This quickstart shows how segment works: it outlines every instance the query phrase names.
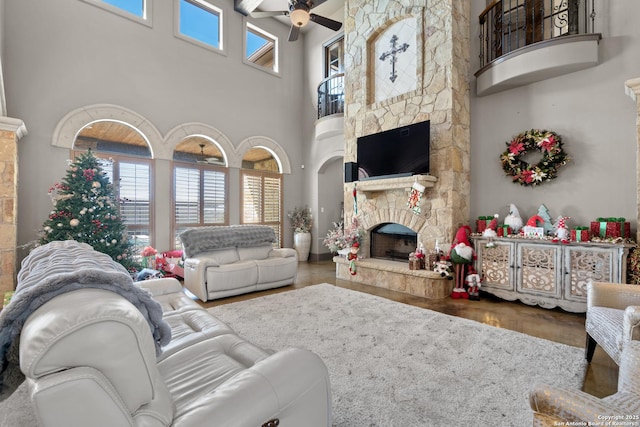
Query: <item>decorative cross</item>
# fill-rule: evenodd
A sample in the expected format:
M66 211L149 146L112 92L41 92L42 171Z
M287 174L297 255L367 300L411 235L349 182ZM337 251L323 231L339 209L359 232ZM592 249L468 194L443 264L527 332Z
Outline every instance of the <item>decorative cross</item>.
M391 61L392 69L390 79L393 82L395 82L397 75L395 68L395 64L397 61L397 54L405 52L409 46L409 44L405 43L398 47L397 48L396 44L399 38L394 34L390 40L391 44L391 50L382 54L379 59L384 62L387 57L391 56Z

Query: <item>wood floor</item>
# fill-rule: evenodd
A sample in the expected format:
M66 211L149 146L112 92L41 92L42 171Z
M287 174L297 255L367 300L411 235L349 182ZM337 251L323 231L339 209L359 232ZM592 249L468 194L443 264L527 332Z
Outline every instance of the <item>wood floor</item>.
M330 283L338 286L387 298L399 302L473 320L498 327L512 330L577 347L584 348L585 343L584 314L569 313L559 309L550 310L526 305L518 302L504 301L483 293L480 301L456 300L449 298L441 300L430 300L367 285L363 285L335 278L335 264L331 261L325 262L301 262L295 284L286 287L201 303L204 307L210 307L304 287L322 283ZM587 370L583 391L598 397L602 397L615 393L617 389L618 367L598 345L592 361Z

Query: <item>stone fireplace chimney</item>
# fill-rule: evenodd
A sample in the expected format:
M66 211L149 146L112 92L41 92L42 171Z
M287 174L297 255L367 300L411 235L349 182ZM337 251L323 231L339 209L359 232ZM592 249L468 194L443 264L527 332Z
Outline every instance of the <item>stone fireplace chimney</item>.
M436 240L442 243L451 242L458 227L469 222L470 161L469 110L469 23L470 7L467 1L439 0L420 2L421 6L411 6L411 2L381 2L373 0L345 0L345 162L357 162L357 137L429 120L431 125L430 158L430 176L420 177L420 183L426 187L420 202L420 213L415 213L407 205L412 185L418 178L393 178L344 184L345 225L356 217L367 233L378 225L388 222L401 224L416 232L418 241L428 249L433 248ZM360 254L367 258L369 241L367 237Z

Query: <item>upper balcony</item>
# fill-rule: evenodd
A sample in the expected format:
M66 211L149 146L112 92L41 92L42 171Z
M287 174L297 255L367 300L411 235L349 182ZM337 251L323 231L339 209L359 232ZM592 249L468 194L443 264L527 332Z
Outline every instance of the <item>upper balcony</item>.
M480 58L481 68L475 74L477 81L477 95L482 96L595 66L598 62L598 45L601 35L594 32L595 9L593 0L495 0L479 15L480 27Z

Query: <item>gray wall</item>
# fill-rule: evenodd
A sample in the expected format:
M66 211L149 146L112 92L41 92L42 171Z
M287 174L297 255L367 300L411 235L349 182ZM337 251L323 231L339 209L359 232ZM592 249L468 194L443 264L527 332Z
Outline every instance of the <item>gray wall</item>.
M484 97L475 97L475 77L471 76L472 86L471 109L471 218L498 213L504 218L509 203L515 203L525 220L536 213L540 204L546 204L554 220L560 214L572 217L569 226L587 225L598 216L626 217L636 227L637 190L636 185L636 105L625 93L624 81L640 76L640 27L636 22L640 12L640 3L635 0L618 0L614 1L597 1L596 32L602 32L603 38L599 45L600 64L595 67ZM565 148L574 161L559 169L559 177L536 188L524 187L513 183L502 172L499 156L506 148L505 143L518 133L532 128L544 128L555 131L563 137ZM471 2L471 73L479 70L478 17L484 7L482 2Z
M218 55L174 37L172 1L154 1L152 29L125 19L78 0L39 1L31 0L0 1L3 11L1 42L8 115L25 121L29 134L19 141L19 245L31 241L51 209L47 189L65 174L69 152L51 146L52 131L66 113L88 104L111 103L130 109L148 119L163 133L185 122L202 122L220 130L236 145L247 137L261 135L273 139L285 149L293 171L284 181L285 214L295 206L310 205L316 217L332 196L324 193L320 202L318 172L333 171L322 166L341 154L337 141L314 142L315 90L321 78L321 44L336 34L315 27L297 43L286 43L288 27L270 19L254 21L281 38L281 77L275 77L242 64L242 16L232 11L232 1L219 1L227 15L227 55ZM504 217L508 203L516 203L524 217L532 216L543 202L554 217L561 214L573 217L573 225L586 224L597 216L625 216L636 226L636 105L624 92L624 81L640 76L640 28L634 22L640 14L640 2L632 0L598 2L597 30L603 33L600 49L601 64L593 68L480 98L474 95L476 78L472 76L471 114L471 218L496 212ZM502 174L499 157L511 137L529 128L547 128L561 134L573 161L561 169L559 178L535 188L519 187ZM471 2L471 72L478 70L477 18L485 2ZM167 195L170 177L168 165L160 164L157 179L166 181ZM231 171L230 194L239 194L238 171ZM325 252L318 242L327 230L316 230L313 253ZM285 245L292 245L291 231L285 218ZM231 222L238 222L238 209L234 207Z
M38 0L14 0L5 3L3 63L9 116L23 119L29 134L19 141L19 168L18 243L23 244L35 239L36 233L52 208L46 189L64 177L69 151L51 146L53 130L64 115L82 106L105 103L118 105L134 111L147 119L163 134L181 123L201 122L215 127L228 137L235 146L248 137L263 136L273 139L285 150L292 166L292 174L284 177L285 245L292 245L291 229L286 225L286 212L301 203L305 177L301 168L304 139L300 125L303 110L300 94L303 90L303 43L287 43L288 27L272 19L254 20L255 24L280 37L280 77L243 65L243 17L232 10L233 1L218 1L225 14L226 55L221 55L174 37L173 20L173 1L153 1L153 24L150 28L79 0L42 1ZM159 163L156 178L169 194L171 176L168 164ZM237 171L231 171L230 190L232 203L237 203L240 185ZM155 244L163 250L169 242L168 231L164 226ZM168 224L168 198L167 207L155 213L160 224ZM238 224L239 209L234 207L230 221Z

